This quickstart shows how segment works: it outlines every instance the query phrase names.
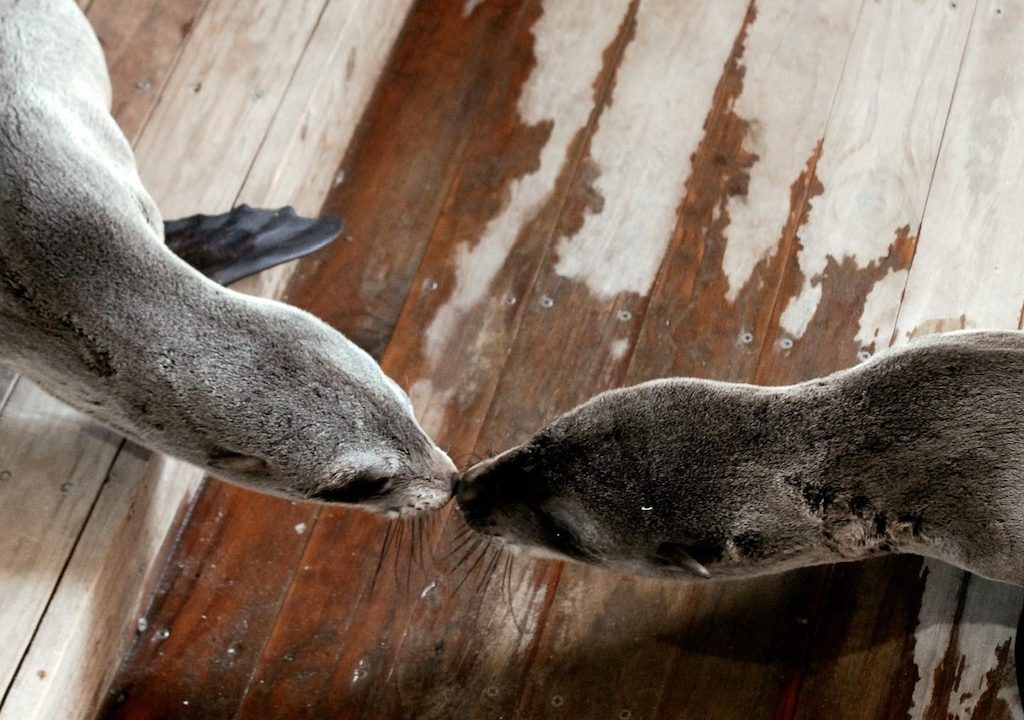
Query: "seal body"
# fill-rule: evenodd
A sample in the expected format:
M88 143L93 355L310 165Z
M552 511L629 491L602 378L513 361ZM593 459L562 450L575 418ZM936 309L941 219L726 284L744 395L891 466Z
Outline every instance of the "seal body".
M164 245L161 216L138 177L130 147L109 114L110 88L101 47L73 0L0 0L0 360L37 381L43 388L135 440L207 468L218 475L263 491L400 513L436 508L449 500L456 468L418 426L407 398L366 353L311 315L277 302L248 297L220 287L173 255Z
M858 367L789 387L762 387L687 379L661 380L603 394L554 421L526 443L470 470L460 484L459 503L470 525L513 546L588 562L623 572L668 577L742 577L899 551L935 557L991 579L1024 585L1024 333L978 331L940 335L880 354Z

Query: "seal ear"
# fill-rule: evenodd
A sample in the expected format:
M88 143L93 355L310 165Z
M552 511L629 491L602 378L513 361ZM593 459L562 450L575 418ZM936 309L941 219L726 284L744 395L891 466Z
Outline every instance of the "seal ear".
M653 560L659 565L679 568L703 579L710 579L711 575L704 566L695 559L686 545L673 542L664 542L659 544L654 554Z
M237 453L224 449L217 449L208 460L208 465L213 468L243 473L256 473L265 471L268 467L266 461L261 458Z

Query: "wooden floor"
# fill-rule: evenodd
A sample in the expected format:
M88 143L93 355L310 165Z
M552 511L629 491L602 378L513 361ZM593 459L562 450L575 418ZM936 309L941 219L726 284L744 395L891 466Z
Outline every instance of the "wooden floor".
M1024 0L604 0L595 4L561 0L148 0L130 5L94 0L89 9L114 69L116 115L135 145L144 179L168 217L238 203L323 206L348 220L345 240L260 285L319 315L373 353L410 394L426 427L462 466L524 440L540 425L600 390L673 374L781 385L853 365L889 344L948 328L1018 328L1024 295ZM79 500L52 502L47 527L5 499L0 518L22 547L47 547L1 568L0 588L22 592L20 623L1 626L0 674L7 690L0 718L310 718L1023 718L1011 649L1024 592L907 556L740 582L681 584L626 578L579 566L463 556L446 515L426 529L396 526L381 561L387 523L359 512L287 503L208 480L188 503L194 481L74 415L0 372L0 482L76 497L79 477L92 489ZM101 661L135 638L118 671ZM137 514L160 520L138 531Z

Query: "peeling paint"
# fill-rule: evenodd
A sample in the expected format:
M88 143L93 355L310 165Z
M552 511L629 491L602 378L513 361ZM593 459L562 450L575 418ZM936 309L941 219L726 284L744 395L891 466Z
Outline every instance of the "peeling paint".
M552 192L566 162L571 143L587 122L594 105L592 82L601 71L604 50L616 36L629 0L615 0L615 6L587 16L588 30L584 33L566 33L579 17L578 10L572 3L550 3L533 29L536 64L520 95L517 110L522 122L530 126L550 125L550 134L541 151L536 169L509 184L501 211L488 222L479 240L472 247L466 242L457 247L454 260L455 286L448 300L437 312L425 333L426 355L435 366L441 359L446 345L465 313L486 298L491 284L504 264L522 228L534 218ZM576 79L566 84L566 78Z
M604 171L593 185L605 201L600 213L590 213L577 234L559 239L556 248L558 260L555 270L562 277L583 282L595 296L603 300L627 292L648 295L676 225L676 208L663 199L676 196L691 172L691 157L702 137L701 116L693 109L711 106L717 79L705 67L717 57L722 63L730 53L730 36L746 9L746 3L723 0L696 8L686 22L679 22L680 6L669 2L640 4L635 38L624 54L613 104L603 115L591 146L591 160ZM648 111L654 101L658 107Z
M748 119L743 144L744 150L759 159L755 170L751 172L745 195L732 195L728 200L724 211L730 218L728 237L722 264L728 285L725 298L732 303L753 275L757 264L775 250L781 230L787 221L790 182L804 169L807 147L813 145L822 134L861 3L841 3L768 3L759 9L758 21L749 33L745 55L748 59L743 91L734 104L733 111L739 117ZM781 40L792 26L814 36L814 42L790 43ZM794 68L800 68L807 81L793 82ZM779 87L785 87L786 101L779 102Z

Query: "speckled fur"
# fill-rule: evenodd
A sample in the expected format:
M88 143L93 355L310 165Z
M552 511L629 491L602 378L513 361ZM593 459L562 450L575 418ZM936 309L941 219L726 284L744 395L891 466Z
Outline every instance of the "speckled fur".
M101 48L85 18L72 0L0 0L0 261L0 362L11 365L57 396L138 441L207 468L218 475L257 489L293 497L361 504L380 511L410 512L438 507L449 499L455 467L417 425L407 398L367 354L313 316L280 303L243 296L207 280L163 247L161 215L138 178L131 149L109 114L110 87Z
M899 551L935 557L991 579L1024 585L1024 332L975 331L938 335L880 355L857 367L795 386L773 388L685 379L662 380L603 394L556 420L526 443L468 472L460 489L460 503L471 525L516 546L584 561L624 572L671 577L713 576L742 577Z

